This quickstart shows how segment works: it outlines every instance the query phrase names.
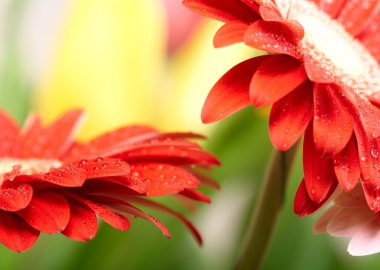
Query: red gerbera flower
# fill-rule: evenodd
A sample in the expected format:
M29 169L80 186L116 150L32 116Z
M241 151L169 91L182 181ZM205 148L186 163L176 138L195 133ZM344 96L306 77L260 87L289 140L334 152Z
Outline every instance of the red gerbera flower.
M45 127L37 116L30 116L21 132L15 122L4 112L0 111L0 170L1 174L0 203L0 242L12 250L20 252L30 248L35 242L41 232L50 234L59 232L75 240L86 241L94 237L98 227L97 217L119 230L125 231L130 227L129 218L135 216L144 218L154 223L168 238L170 234L163 224L133 205L138 204L161 210L176 217L187 226L200 243L201 239L197 231L187 219L177 212L146 197L176 194L199 201L210 202L207 197L195 189L203 183L215 186L216 184L195 170L197 166L205 168L219 164L215 157L201 149L197 143L186 139L202 137L191 133L161 133L147 126L129 126L110 132L84 143L74 141L73 137L84 114L77 109L67 113L55 122Z
M224 1L210 0L183 0L186 6L201 14L221 21L225 23L214 36L214 46L220 47L240 42L267 52L267 55L251 58L237 65L227 72L215 85L210 92L203 107L202 120L207 123L222 119L251 104L257 107L272 105L269 122L269 132L272 143L279 150L287 150L305 133L303 162L304 168L304 177L296 195L295 204L295 212L300 216L309 214L323 204L339 183L343 190L347 191L354 188L360 177L368 204L373 211L380 212L380 160L379 156L380 112L378 108L380 91L380 50L378 45L380 40L380 1L376 0L357 1L353 0L296 0L228 0Z

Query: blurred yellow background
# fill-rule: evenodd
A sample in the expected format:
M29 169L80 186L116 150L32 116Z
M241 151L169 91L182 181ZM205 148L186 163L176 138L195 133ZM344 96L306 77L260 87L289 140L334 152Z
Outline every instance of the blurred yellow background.
M242 46L232 47L222 51L212 49L211 34L217 29L218 23L201 21L200 17L184 9L178 1L166 1L80 0L65 4L60 22L56 24L58 33L52 43L53 49L42 76L38 78L36 87L38 94L34 101L34 109L42 113L49 121L70 107L84 107L89 115L89 119L80 136L85 137L125 124L138 122L154 125L167 130L183 130L204 131L211 128L201 124L199 117L203 101L208 91L216 80L231 66L243 58ZM183 24L183 28L177 30L171 25L177 25L185 16L189 17L188 22Z

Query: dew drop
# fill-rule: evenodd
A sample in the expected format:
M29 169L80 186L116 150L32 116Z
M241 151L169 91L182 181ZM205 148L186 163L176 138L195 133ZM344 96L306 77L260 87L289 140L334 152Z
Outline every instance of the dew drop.
M80 163L81 165L85 165L88 161L84 159L85 160L81 160Z
M371 149L370 152L373 158L377 159L379 156L379 151L376 149Z

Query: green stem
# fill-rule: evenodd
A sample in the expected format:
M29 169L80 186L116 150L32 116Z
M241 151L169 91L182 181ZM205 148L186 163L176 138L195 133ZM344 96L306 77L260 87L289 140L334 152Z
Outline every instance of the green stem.
M285 198L286 186L290 171L296 152L298 144L295 144L292 148L285 152L273 151L271 160L268 166L255 208L252 214L251 222L246 234L239 259L237 263L236 270L255 270L260 268L264 258L281 209Z

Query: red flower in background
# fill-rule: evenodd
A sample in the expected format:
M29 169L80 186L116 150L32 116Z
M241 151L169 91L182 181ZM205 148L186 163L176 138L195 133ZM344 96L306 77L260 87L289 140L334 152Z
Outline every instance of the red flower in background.
M20 252L30 248L42 232L50 234L59 232L75 240L86 241L94 237L98 227L97 217L119 230L125 231L130 227L129 218L136 216L151 221L169 238L169 232L159 221L137 208L136 204L158 209L175 216L187 226L200 243L202 239L191 223L179 213L157 202L151 201L148 197L176 194L195 200L210 202L207 197L195 189L203 184L217 185L197 171L197 167L205 168L219 164L215 157L201 149L197 143L190 141L186 138L201 138L193 133L161 133L149 127L143 126L129 126L105 134L85 143L73 141L73 137L82 119L82 111L76 110L67 113L49 126L42 126L40 119L36 116L29 117L23 129L19 130L17 125L5 112L0 112L0 170L1 174L0 203L0 242L12 250Z
M379 103L380 87L380 50L378 45L380 40L380 1L376 0L359 1L353 0L316 0L312 1L302 0L228 0L224 1L210 0L184 0L183 4L198 13L225 23L214 36L214 47L221 47L240 42L264 51L269 54L246 60L229 70L215 85L210 92L205 102L202 113L202 120L207 123L222 119L249 105L257 107L272 105L269 122L269 132L272 143L279 150L287 150L305 133L303 162L304 168L304 178L297 192L294 207L297 214L303 216L311 213L320 207L329 197L339 183L343 190L348 191L355 187L360 177L368 204L373 211L380 212L380 157L379 153L380 119Z

